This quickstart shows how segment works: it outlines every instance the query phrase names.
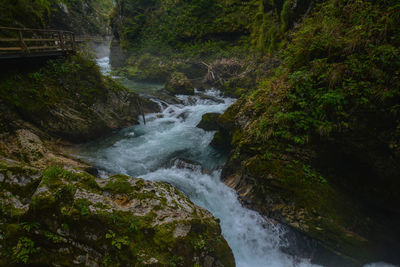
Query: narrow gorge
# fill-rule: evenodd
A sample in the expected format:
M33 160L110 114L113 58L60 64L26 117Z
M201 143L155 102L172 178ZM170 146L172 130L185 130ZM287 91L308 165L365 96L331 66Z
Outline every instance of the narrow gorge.
M400 6L397 0L373 1L321 0L223 0L170 1L158 0L47 0L19 1L3 0L0 8L0 266L144 266L243 267L338 266L391 267L400 265L400 196L398 192L400 184L400 106ZM39 36L40 29L54 29L54 36ZM52 46L59 47L50 54L35 51ZM74 40L60 34L61 30L76 35ZM70 44L74 51L64 50Z

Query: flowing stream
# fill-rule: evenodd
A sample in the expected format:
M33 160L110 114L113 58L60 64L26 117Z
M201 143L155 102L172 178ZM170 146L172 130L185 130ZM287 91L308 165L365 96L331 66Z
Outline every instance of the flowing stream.
M195 127L200 121L203 114L210 112L222 113L236 100L221 96L217 90L210 90L201 95L189 96L177 96L183 104L168 104L160 100L153 99L161 106L162 112L146 115L146 126L142 122L138 125L125 129L114 135L103 140L88 144L80 152L80 156L91 162L96 166L110 174L119 173L150 180L167 182L175 186L185 194L196 204L210 211L215 217L219 218L223 234L233 251L237 267L264 267L313 266L307 259L298 259L281 252L280 248L287 245L283 237L285 230L278 224L273 224L256 212L243 207L237 199L236 193L220 181L220 170L226 158L209 146L213 136L213 132L208 132ZM110 73L108 58L102 58L97 61L103 72ZM131 90L144 90L143 84L131 83Z

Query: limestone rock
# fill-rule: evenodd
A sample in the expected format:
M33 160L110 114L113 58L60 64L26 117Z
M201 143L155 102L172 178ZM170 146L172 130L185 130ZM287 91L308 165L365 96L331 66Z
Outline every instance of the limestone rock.
M5 183L11 184L0 188L0 210L4 211L0 219L0 266L12 266L21 264L55 266L100 266L118 264L122 266L142 266L146 265L169 266L192 266L197 262L203 266L234 266L233 253L222 236L218 221L207 211L195 205L185 196L169 184L142 180L121 175L113 176L108 179L97 179L86 172L70 171L58 166L49 167L42 172L34 172L27 168L16 168L1 164L0 171ZM24 176L23 179L11 178Z

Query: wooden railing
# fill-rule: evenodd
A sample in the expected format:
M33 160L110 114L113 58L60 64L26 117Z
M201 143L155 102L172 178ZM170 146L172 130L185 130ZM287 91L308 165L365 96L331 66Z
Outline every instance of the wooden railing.
M98 43L102 43L110 41L110 36L100 36L82 35L77 35L75 38L75 42L78 43L84 43L91 42Z
M0 58L9 55L18 55L27 56L35 54L63 54L75 51L75 37L74 32L66 31L35 29L14 28L6 27L0 27Z

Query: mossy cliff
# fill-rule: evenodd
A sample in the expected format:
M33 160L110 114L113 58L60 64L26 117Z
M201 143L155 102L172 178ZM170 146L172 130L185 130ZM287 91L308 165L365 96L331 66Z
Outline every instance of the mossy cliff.
M231 149L231 156L223 172L223 178L227 184L238 190L241 197L248 205L273 218L315 239L334 253L348 260L349 265L359 266L369 261L380 260L399 263L400 259L396 252L400 240L399 223L399 194L400 160L399 139L400 111L399 107L400 95L399 67L400 25L398 1L334 1L328 0L317 6L289 37L280 52L280 65L262 79L256 91L239 99L227 112L217 119L220 129L212 143ZM335 263L314 255L314 259L320 260L327 265L335 266Z
M101 75L95 61L79 55L64 59L49 61L42 67L15 74L11 71L6 73L0 83L0 89L2 93L0 97L2 122L3 126L1 131L11 133L20 128L21 121L30 123L34 125L46 134L76 143L80 143L100 137L120 128L138 123L138 116L143 112L157 110L157 105L147 100L141 98L135 93L123 87L108 77Z
M119 175L104 179L97 179L87 173L55 166L50 167L42 171L24 166L17 162L1 162L0 173L0 266L55 266L221 266L235 266L233 255L227 243L222 236L218 222L209 212L196 206L176 189L168 184L151 182Z
M112 0L64 0L58 2L54 0L51 6L51 10L48 16L47 27L55 29L61 29L73 31L76 35L103 36L110 35L109 20L109 14L112 8L113 2Z

